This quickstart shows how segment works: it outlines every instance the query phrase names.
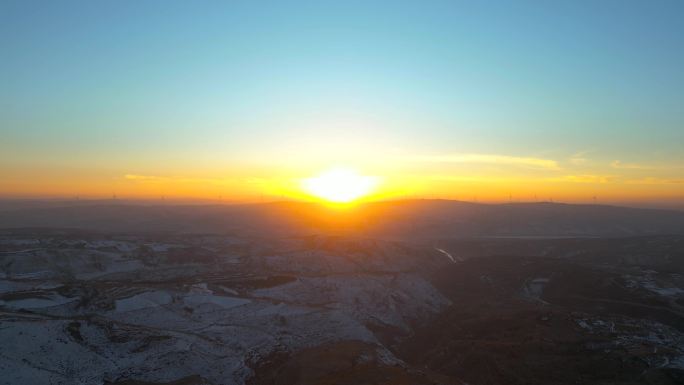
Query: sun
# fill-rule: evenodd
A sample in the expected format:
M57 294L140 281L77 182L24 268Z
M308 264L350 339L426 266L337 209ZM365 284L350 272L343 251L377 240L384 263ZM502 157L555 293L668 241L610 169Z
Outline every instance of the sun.
M372 192L379 182L377 177L359 175L355 170L347 168L333 168L322 173L317 176L302 180L302 189L307 193L329 202L336 203L348 203L365 196Z

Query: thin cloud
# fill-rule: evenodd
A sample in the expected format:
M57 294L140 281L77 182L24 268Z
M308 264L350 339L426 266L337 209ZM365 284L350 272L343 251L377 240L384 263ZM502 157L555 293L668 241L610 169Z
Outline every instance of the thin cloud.
M583 175L567 175L560 177L547 179L550 181L561 182L584 183L608 183L614 180L614 176L606 175L581 174Z
M126 180L144 182L158 182L167 181L171 179L167 177L152 176L148 175L131 174L127 174L123 176Z
M151 175L129 174L125 174L123 179L136 183L172 183L195 184L231 185L235 183L257 185L272 183L274 179L268 179L256 177L242 178L196 178L176 176L159 176Z
M618 160L613 161L609 164L613 168L617 169L638 170L680 170L684 169L684 165L680 163L660 164L649 164L628 163L624 163Z
M411 161L419 162L442 163L466 163L489 164L512 166L516 166L550 170L561 170L558 164L555 160L529 157L520 157L491 154L452 154L449 155L414 156L407 158Z
M626 181L627 184L633 184L654 185L667 185L680 184L684 184L684 179L679 178L661 178L647 177L649 178L633 179Z
M582 151L572 155L569 159L569 163L576 166L582 165L588 162L588 158L587 160L586 155L589 151Z
M650 166L633 163L624 163L618 160L616 160L610 163L611 168L620 169L645 170L650 170L655 168L651 166Z

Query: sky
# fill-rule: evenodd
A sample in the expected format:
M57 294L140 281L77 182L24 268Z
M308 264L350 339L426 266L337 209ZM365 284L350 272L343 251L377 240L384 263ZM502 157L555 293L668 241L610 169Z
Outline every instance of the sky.
M426 197L484 201L537 200L662 203L676 205L684 202L684 41L684 2L680 1L386 1L20 1L0 0L0 196L7 197L179 197L239 200L303 197L301 181L333 167L347 167L379 181L373 198Z

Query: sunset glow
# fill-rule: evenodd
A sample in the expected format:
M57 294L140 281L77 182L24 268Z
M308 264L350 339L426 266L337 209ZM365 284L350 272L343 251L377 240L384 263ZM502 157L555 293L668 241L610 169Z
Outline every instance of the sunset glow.
M302 187L304 191L314 196L326 201L336 203L348 203L367 195L377 186L378 182L377 178L373 177L359 175L355 170L344 168L336 168L324 172L317 176L302 180Z
M572 203L629 204L684 208L684 113L680 101L684 99L682 6L674 3L659 8L643 1L627 6L618 18L613 5L574 3L564 5L524 1L496 6L486 3L439 2L429 7L420 2L342 2L334 4L278 2L274 4L219 2L194 6L171 0L163 5L113 2L107 7L49 3L36 7L18 1L0 11L4 60L0 64L0 198L111 199L198 199L238 203L289 200L322 200L332 202L413 198L433 198L491 202L555 200Z
M594 385L669 385L684 375L684 101L684 0L516 1L438 0L250 1L0 0L0 300L1 384L401 384L421 385L559 383Z

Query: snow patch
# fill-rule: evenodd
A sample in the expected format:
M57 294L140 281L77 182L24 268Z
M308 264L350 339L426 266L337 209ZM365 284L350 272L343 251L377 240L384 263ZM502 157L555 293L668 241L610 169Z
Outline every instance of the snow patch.
M457 259L462 262L462 259L453 257L452 255L443 249L439 248L434 248L438 251L446 256L452 263L456 263L457 261Z
M39 297L22 299L7 301L5 302L4 306L16 309L32 309L45 308L49 307L62 305L71 302L75 301L77 299L64 297L59 295L53 295L43 298Z
M172 296L164 291L151 291L143 293L124 299L116 300L116 312L126 312L148 308L156 307L168 304L172 302Z
M250 303L251 301L247 299L241 298L221 296L204 294L192 294L184 297L183 300L184 303L189 306L197 306L203 304L213 304L225 308L231 308L244 305Z

